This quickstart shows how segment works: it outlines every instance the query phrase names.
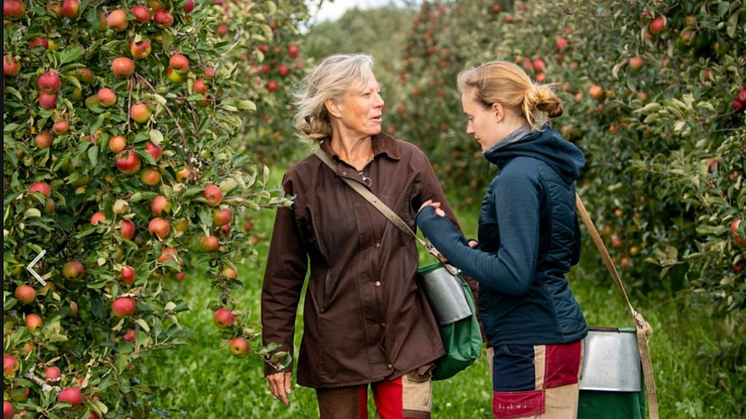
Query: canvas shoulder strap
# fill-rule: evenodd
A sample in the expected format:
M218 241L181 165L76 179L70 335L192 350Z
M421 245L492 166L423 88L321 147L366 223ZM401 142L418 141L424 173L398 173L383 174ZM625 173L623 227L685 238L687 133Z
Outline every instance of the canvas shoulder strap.
M628 308L635 321L638 346L643 369L648 409L650 419L659 419L656 390L652 365L649 350L647 344L647 337L653 333L653 330L640 313L634 310L620 276L607 249L583 203L579 195L576 192L576 206L587 228L603 259L605 265L609 271L617 286L623 295Z
M363 185L345 177L341 178L354 190L357 192L370 203L395 226L407 234L411 235L422 246L431 254L437 257L437 253L431 244L419 238L405 222L393 211L389 207L379 200L375 194L374 194ZM314 151L315 155L333 171L336 173L337 169L337 164L322 150L319 148Z

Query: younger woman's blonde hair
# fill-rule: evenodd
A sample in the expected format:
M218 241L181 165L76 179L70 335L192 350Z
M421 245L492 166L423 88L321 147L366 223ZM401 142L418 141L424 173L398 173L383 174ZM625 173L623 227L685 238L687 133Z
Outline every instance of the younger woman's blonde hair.
M495 102L512 109L524 117L532 129L536 131L540 130L549 118L561 116L563 112L563 107L561 101L549 86L545 85L534 84L524 70L513 63L502 61L494 61L461 72L457 79L459 91L463 93L469 89L473 89L475 99L489 109Z
M349 91L362 91L373 74L373 59L370 55L357 53L359 54L339 54L326 57L302 82L299 90L295 95L296 113L294 117L294 125L300 132L301 138L313 141L319 141L332 135L331 117L325 106L325 100L330 99L342 100Z

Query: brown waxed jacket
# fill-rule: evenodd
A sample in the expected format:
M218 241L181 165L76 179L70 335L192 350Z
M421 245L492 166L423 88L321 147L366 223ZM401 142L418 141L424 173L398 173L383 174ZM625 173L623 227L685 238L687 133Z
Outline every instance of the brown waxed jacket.
M292 207L278 209L263 283L262 310L263 342L281 344L280 350L293 352L293 342L295 318L309 264L310 276L304 304L304 331L298 359L297 382L307 387L324 388L358 385L397 377L435 360L444 354L438 328L424 295L416 284L418 254L415 240L392 224L367 201L342 180L343 176L365 184L357 170L339 159L326 139L320 147L339 164L336 174L316 156L311 155L292 166L285 175L283 182L285 193L295 196ZM414 218L422 203L430 199L439 202L450 219L455 222L455 218L425 154L415 146L382 133L373 137L372 145L375 158L362 171L371 181L370 190L415 230ZM265 375L278 371L266 364Z

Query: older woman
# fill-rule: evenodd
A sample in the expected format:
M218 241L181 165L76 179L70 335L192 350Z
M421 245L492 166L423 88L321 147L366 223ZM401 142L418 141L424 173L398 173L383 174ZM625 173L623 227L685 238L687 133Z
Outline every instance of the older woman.
M426 156L414 145L397 140L382 132L381 126L384 101L372 70L373 62L369 55L357 54L329 56L308 76L298 96L295 124L304 137L315 142L338 165L335 172L314 154L291 166L282 182L286 193L295 198L292 207L278 209L263 285L262 318L264 343L279 343L278 351L292 352L295 319L308 267L310 274L304 305L304 332L297 365L298 384L316 389L321 419L367 418L367 386L371 386L379 418L429 418L431 405L431 372L434 361L444 354L436 322L416 284L418 253L414 239L400 231L345 182L345 178L363 184L413 228L415 215L422 204L429 200L440 202L451 220L455 219ZM292 366L282 371L267 363L265 371L272 394L286 404L291 390Z

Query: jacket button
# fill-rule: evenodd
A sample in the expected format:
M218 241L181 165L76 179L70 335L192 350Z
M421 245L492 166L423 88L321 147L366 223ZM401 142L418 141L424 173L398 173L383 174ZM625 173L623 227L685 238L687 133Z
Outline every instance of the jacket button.
M376 281L374 285L377 287L380 287L381 286L381 282L380 281Z
M386 327L386 323L381 323L381 328L385 328Z
M393 368L393 365L391 364L387 364L387 368L390 370L394 369Z
M375 247L378 248L380 248L381 245L378 241L376 244L375 242Z
M346 176L348 174L346 173L348 172L344 171L343 170L342 175Z

